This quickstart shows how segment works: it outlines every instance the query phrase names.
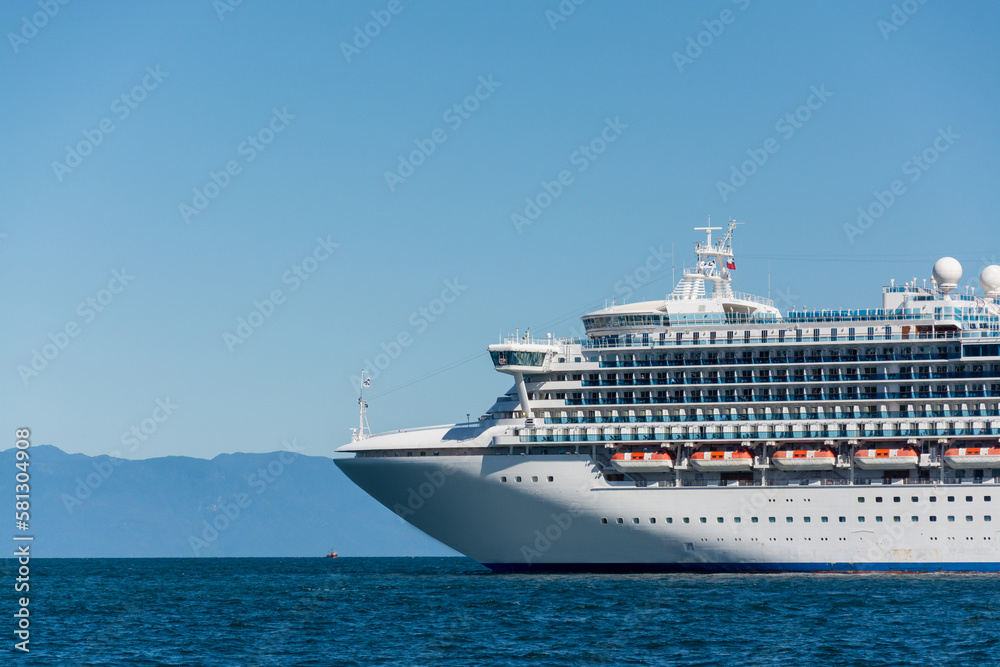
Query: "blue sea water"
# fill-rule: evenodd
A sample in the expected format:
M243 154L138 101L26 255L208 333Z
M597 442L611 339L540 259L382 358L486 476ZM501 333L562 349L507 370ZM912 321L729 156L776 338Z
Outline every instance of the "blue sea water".
M63 665L559 665L600 664L648 665L813 664L884 665L1000 665L1000 577L994 575L921 574L621 575L495 575L467 559L314 559L132 559L32 560L30 653L14 651L13 620L8 613L4 664ZM4 567L4 609L15 609L14 566L8 559Z

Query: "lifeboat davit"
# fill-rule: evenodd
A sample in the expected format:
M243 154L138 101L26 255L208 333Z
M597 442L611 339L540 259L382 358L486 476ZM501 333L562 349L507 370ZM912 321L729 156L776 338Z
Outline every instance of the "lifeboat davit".
M1000 468L1000 447L962 447L946 449L944 456L944 461L949 467L958 469L981 468Z
M690 458L690 462L693 468L699 471L710 472L750 471L753 466L753 457L750 451L744 448L726 450L704 449L696 451Z
M657 451L655 452L617 452L610 459L615 469L621 472L665 472L674 468L674 457L669 451Z
M836 455L830 448L826 447L818 448L794 449L782 449L775 452L772 457L772 461L776 468L783 470L796 471L803 471L824 470L834 468L836 461Z
M889 469L894 470L915 468L919 460L919 453L912 447L905 446L897 448L880 448L860 449L854 455L854 460L858 467L865 469Z

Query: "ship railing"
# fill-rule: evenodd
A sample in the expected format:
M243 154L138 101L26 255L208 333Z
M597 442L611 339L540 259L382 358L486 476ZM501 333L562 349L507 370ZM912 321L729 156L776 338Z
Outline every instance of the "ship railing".
M678 348L737 345L742 346L771 346L787 343L855 343L897 341L907 341L976 340L992 338L1000 338L1000 330L978 329L957 332L949 331L894 333L888 335L883 332L870 334L859 332L854 334L822 335L815 335L803 329L801 337L789 329L779 329L776 336L771 328L762 339L760 332L748 339L744 336L710 338L702 336L687 338L695 331L685 331L685 336L680 341L674 337L665 337L661 340L652 338L656 334L650 332L648 341L643 342L642 338L643 334L635 334L636 338L627 341L620 339L611 341L609 336L603 336L593 339L570 339L560 340L559 345L580 344L583 349L666 348Z

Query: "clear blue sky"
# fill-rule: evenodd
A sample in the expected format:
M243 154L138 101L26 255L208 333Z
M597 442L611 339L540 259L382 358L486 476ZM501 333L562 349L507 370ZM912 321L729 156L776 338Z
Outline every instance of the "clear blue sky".
M117 451L130 458L273 451L292 438L309 454L328 454L348 440L357 415L351 376L401 334L408 343L373 382L370 419L375 431L475 418L509 385L484 354L500 330L571 335L581 313L624 295L627 275L649 281L631 299L657 298L672 289L669 262L648 276L642 269L653 249L676 247L678 266L689 260L694 226L733 217L745 222L736 239L738 289L766 294L769 282L780 307L871 307L890 278L927 277L933 260L947 253L962 260L973 285L984 262L998 262L1000 6L993 3L896 2L916 12L893 17L893 2L585 2L561 22L558 2L274 2L247 0L223 14L210 0L169 3L69 2L45 17L44 2L18 0L0 5L0 69L6 94L0 126L0 303L5 322L0 335L0 422L11 446L15 426L32 427L35 442L93 455ZM245 342L227 344L226 336L276 289L282 301ZM568 183L537 219L518 230L512 220L566 169ZM844 232L897 179L898 196L860 236ZM385 178L420 144L435 147L402 181ZM386 25L345 53L374 12ZM732 169L757 155L746 181L729 181ZM22 377L52 338L46 368ZM145 441L122 441L122 434L145 421ZM936 161L915 170L911 158L925 152ZM593 141L600 155L577 152ZM317 250L317 237L338 248Z

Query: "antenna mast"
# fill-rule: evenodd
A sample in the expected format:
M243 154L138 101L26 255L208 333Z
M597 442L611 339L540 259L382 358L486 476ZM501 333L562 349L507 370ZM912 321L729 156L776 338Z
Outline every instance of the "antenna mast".
M371 433L366 414L367 404L363 398L363 388L371 386L371 380L364 369L361 370L361 385L359 389L359 396L358 400L359 410L359 428L352 428L352 442L356 442L370 437Z

